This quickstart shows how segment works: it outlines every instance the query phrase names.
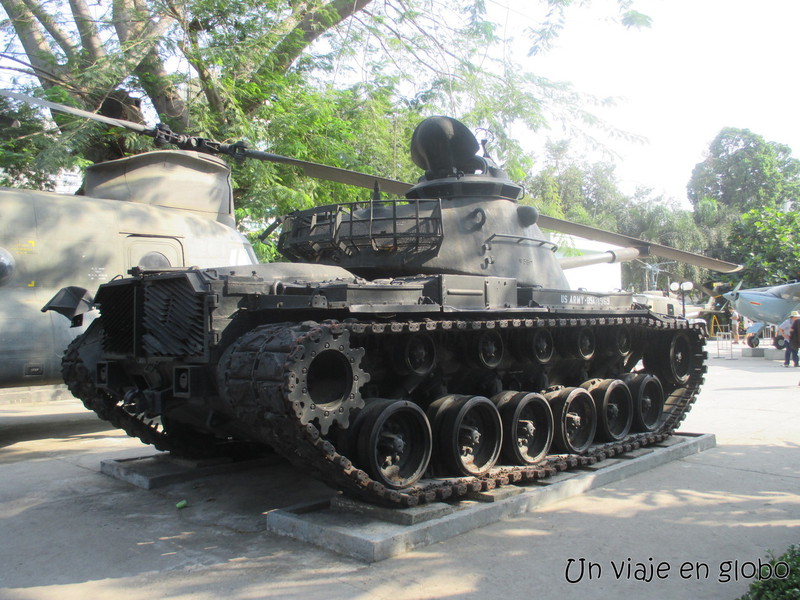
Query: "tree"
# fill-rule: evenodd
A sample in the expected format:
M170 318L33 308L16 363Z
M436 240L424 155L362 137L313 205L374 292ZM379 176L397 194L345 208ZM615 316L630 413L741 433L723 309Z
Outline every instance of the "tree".
M546 214L605 229L616 231L618 216L627 200L618 187L614 164L608 163L597 163L589 164L581 159L570 155L570 142L566 140L546 142L544 168L536 175L527 181L527 187L542 201L542 210Z
M58 169L58 165L54 165L54 171L45 171L32 168L39 154L46 150L47 146L53 144L55 136L53 131L42 134L46 129L45 123L31 107L24 106L14 107L5 97L0 97L0 186L9 187L31 187L39 189L53 189L53 176Z
M275 102L304 85L318 92L331 88L342 90L355 84L390 89L397 109L436 111L459 116L470 125L491 128L499 137L496 149L507 157L514 177L528 165L507 133L512 122L535 128L543 124L545 108L558 104L579 111L576 95L566 86L532 76L508 58L496 25L487 16L483 1L432 0L309 0L305 2L270 0L190 0L147 3L141 0L116 0L110 3L89 3L84 0L52 0L46 4L30 0L0 0L9 18L4 31L3 68L34 76L37 84L56 101L69 101L94 111L114 92L122 105L130 107L140 98L175 130L191 132L225 138L241 137L272 142L263 125L271 119ZM533 50L547 45L559 31L566 10L575 0L542 0L550 12L540 28L531 33ZM631 9L631 0L618 0L622 24L641 27L647 20Z
M676 203L661 196L653 197L651 189L639 188L619 216L619 232L629 236L693 252L703 253L707 241L703 232L695 223L692 211L681 209ZM705 270L685 263L677 263L666 269L673 280L684 281L705 281ZM623 266L623 281L628 285L644 286L646 281L645 273L638 263L629 263Z
M695 223L692 212L680 209L675 203L652 195L652 190L640 187L632 198L626 195L618 188L614 165L607 163L587 164L580 159L570 156L568 141L559 141L546 144L545 166L537 175L528 181L528 187L545 214L560 217L644 240L697 252L702 252L706 244L706 238ZM622 272L623 286L647 290L646 273L639 262L623 264ZM679 263L668 270L674 279L698 281L704 279L702 269Z
M687 187L688 197L694 206L708 197L714 200L727 210L743 213L755 208L793 206L800 196L800 161L791 157L791 149L785 145L768 141L747 129L724 128L710 144L708 155L704 161L696 165Z
M774 285L800 279L800 243L796 234L800 229L800 211L783 211L773 208L753 209L742 216L741 221L733 226L729 242L733 259L744 265L742 277L744 287L756 287Z

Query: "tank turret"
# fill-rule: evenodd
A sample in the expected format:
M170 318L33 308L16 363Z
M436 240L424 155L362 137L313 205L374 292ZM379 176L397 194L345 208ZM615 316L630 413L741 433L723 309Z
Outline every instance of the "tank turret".
M333 205L293 213L285 219L277 248L289 259L338 265L366 278L442 273L513 278L522 284L567 290L568 285L555 254L557 247L537 226L538 212L534 207L517 204L523 189L508 179L489 157L475 155L480 146L472 133L460 122L446 117L431 117L422 122L414 132L411 149L414 162L426 172L405 194L405 199Z

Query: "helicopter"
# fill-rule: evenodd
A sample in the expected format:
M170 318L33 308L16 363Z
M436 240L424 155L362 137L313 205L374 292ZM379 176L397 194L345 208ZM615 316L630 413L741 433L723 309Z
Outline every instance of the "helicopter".
M639 259L634 259L646 271L646 289L635 294L635 300L656 313L672 316L681 316L691 319L704 319L708 316L717 312L708 305L685 303L685 295L695 287L690 282L678 283L673 281L669 286L669 292L657 289L657 282L660 274L673 275L665 267L666 265L675 264L675 260L660 262L646 262ZM677 296L679 291L681 295L679 300Z
M759 345L759 334L767 324L779 325L786 320L791 312L800 309L800 282L793 282L775 286L756 288L742 289L738 286L729 292L722 295L739 314L753 321L753 325L747 329L746 343L753 349ZM786 341L779 331L773 339L773 345L779 349L784 349Z
M81 196L0 187L0 298L0 388L61 383L60 360L66 345L88 325L97 312L89 310L79 315L58 309L59 299L49 305L69 318L70 322L40 309L64 286L67 294L77 296L87 308L93 300L88 290L136 266L144 268L257 263L254 251L245 237L236 230L229 166L218 158L197 152L160 150L88 166ZM28 102L30 98L5 91L0 94ZM93 115L93 119L110 122L102 115Z
M402 195L414 186L408 183L250 149L243 143L226 144L199 137L177 134L161 124L153 128L122 119L115 119L7 90L0 90L2 96L134 131L153 138L157 147L171 144L179 150L159 150L90 166L86 171L83 196L0 188L0 210L4 216L0 228L0 287L4 300L0 314L0 387L41 385L60 382L59 362L66 346L94 317L92 289L135 268L214 267L257 263L251 246L235 228L229 169L217 155L226 155L239 161L248 158L300 167L305 175L373 190L373 200L383 192ZM563 258L559 261L563 269L594 264L620 262L651 255L688 262L709 269L732 273L742 267L669 247L539 214L532 206L531 216L542 228L622 247L595 255ZM261 236L263 240L282 223L278 218ZM53 311L69 318L53 320Z

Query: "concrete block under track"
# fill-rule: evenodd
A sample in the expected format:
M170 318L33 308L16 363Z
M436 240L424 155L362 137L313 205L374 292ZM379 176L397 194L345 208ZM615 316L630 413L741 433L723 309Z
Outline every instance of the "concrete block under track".
M114 478L148 490L180 482L189 481L214 475L252 469L267 466L283 459L275 455L250 460L236 461L227 458L211 459L187 459L177 458L165 453L156 453L151 455L125 459L101 461L101 472Z
M679 433L656 445L583 468L561 474L526 485L511 485L488 492L477 493L455 502L442 502L406 509L394 509L371 506L339 495L331 501L297 505L271 511L266 514L266 528L271 533L291 537L335 552L370 562L375 562L448 539L465 532L551 504L624 479L669 462L716 447L714 434Z

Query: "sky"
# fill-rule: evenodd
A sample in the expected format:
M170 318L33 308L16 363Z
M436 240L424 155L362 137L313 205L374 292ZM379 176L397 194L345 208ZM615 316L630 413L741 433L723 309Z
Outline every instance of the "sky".
M796 158L800 158L800 83L796 64L800 58L800 2L793 0L634 0L633 7L652 18L651 28L629 30L609 19L617 14L615 0L594 0L588 8L572 8L554 48L545 54L526 59L524 64L533 72L551 79L571 82L576 90L594 95L619 97L615 108L594 111L611 126L648 139L644 144L608 138L604 141L615 155L620 189L631 195L637 186L651 187L655 193L676 199L687 209L686 188L694 166L704 159L710 143L724 126L747 129L771 141L788 145ZM524 0L490 0L491 10L501 15L507 11L513 20L526 22ZM560 140L558 129L540 134Z

